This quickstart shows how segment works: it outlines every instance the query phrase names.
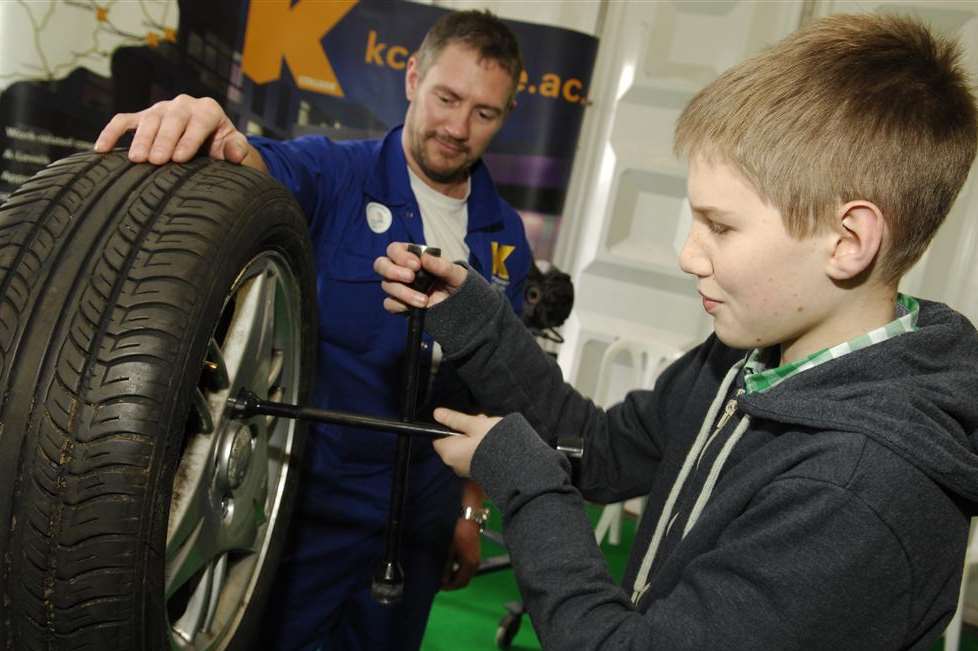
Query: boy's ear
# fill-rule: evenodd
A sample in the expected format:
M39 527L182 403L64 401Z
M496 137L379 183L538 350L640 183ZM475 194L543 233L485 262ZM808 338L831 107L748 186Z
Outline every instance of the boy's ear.
M873 203L862 199L844 204L837 210L835 228L833 229L834 247L827 264L827 273L832 279L840 281L852 279L861 274L870 267L882 248L886 225L881 210Z

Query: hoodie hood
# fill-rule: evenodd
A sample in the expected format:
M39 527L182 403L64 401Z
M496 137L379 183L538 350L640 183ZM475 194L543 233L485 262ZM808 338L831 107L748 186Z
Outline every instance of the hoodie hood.
M968 319L942 304L921 300L917 329L845 355L793 376L766 392L750 394L741 400L741 410L753 416L803 426L864 434L900 455L953 495L963 499L971 516L978 515L978 334ZM840 376L847 378L844 384L837 382Z

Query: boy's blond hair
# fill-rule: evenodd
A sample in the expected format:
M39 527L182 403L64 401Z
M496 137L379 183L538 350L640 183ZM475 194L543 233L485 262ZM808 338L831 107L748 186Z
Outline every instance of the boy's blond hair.
M678 155L713 157L735 166L765 199L782 212L789 233L800 238L830 226L835 211L842 203L863 198L880 207L889 231L877 264L883 281L895 283L919 259L950 208L968 174L976 149L976 108L955 42L933 36L925 26L908 18L869 14L831 16L812 23L759 55L731 68L700 92L685 109L676 126L675 147Z

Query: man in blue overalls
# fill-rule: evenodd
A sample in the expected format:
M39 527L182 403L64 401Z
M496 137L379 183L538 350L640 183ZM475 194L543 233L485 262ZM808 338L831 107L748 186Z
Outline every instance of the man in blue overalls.
M464 260L504 291L518 311L531 256L519 215L500 198L480 157L512 108L522 63L515 37L503 23L487 13L471 11L447 14L435 24L407 65L405 88L409 104L404 123L377 141L334 142L316 135L281 143L261 138L245 139L213 100L181 96L138 113L117 115L99 137L95 149L106 152L126 130L137 129L128 155L135 162L185 161L210 137L210 155L268 172L290 189L307 215L315 254L320 323L317 379L312 402L316 407L387 416L398 415L406 322L383 311L383 290L371 264L394 240L438 245L447 257ZM381 607L369 596L372 576L383 556L383 535L389 503L395 436L318 423L312 428L290 537L273 592L263 636L266 649L418 649L432 600L439 587L463 587L478 565L479 528L463 505L482 508L482 492L473 485L464 486L433 452L430 443L415 440L406 505L402 560L406 580L403 600L397 607ZM439 405L459 401L452 371L429 338L423 344L423 359L434 372L431 395Z

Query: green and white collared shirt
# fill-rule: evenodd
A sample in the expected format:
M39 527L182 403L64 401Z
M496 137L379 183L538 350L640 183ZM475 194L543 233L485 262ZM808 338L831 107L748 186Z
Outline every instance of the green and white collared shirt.
M747 394L766 391L793 376L830 360L839 358L849 353L892 338L900 334L917 330L916 324L919 312L919 302L909 295L898 294L896 304L897 318L883 326L841 344L818 351L800 360L784 364L775 368L768 368L764 360L764 349L755 349L750 353L744 365L745 381L744 389Z

